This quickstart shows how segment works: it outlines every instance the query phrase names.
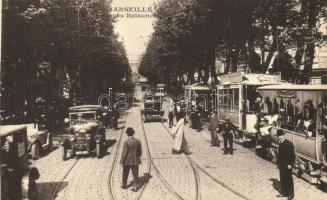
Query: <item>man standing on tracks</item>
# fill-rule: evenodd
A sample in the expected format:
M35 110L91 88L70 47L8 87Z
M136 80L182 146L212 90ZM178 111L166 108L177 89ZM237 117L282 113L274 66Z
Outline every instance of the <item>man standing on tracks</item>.
M122 183L122 188L125 189L127 188L127 181L130 169L132 170L133 178L133 186L132 191L136 192L138 189L138 178L139 164L141 164L141 162L140 158L142 154L141 142L137 139L133 137L133 136L135 132L133 128L129 127L128 129L127 127L126 133L128 137L126 141L124 142L123 149L120 162L123 168Z
M229 150L230 154L234 155L233 154L233 133L234 133L236 128L230 121L229 117L228 115L225 119L225 121L218 130L218 132L222 131L224 133L222 133L224 141L224 154L227 154ZM227 145L229 142L229 149L228 149Z
M278 130L277 131L277 135L280 143L278 148L277 161L279 169L280 175L280 179L281 187L280 196L287 197L289 200L294 198L294 186L292 174L292 167L295 161L295 156L294 147L292 143L285 138L284 131L280 129Z

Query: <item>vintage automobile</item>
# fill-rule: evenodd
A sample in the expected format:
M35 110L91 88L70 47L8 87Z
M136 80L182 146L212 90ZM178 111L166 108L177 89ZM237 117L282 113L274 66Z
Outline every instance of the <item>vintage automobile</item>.
M277 130L282 129L285 133L286 138L294 144L296 156L295 171L297 175L302 177L313 184L327 184L327 128L326 130L327 122L327 89L326 85L299 85L282 84L278 85L262 86L257 89L267 103L271 100L279 108L276 120L272 120L266 127L267 131L266 133L269 137L271 145L265 146L274 159L277 152L278 143ZM260 130L264 130L264 126ZM269 115L264 116L269 118ZM275 118L271 116L270 119Z
M27 128L23 125L6 125L4 126L0 126L1 148L1 199L11 199L15 200L22 199L38 199L38 192L36 182L35 182L40 176L37 168L29 166L28 155Z
M53 136L51 132L52 131L47 130L45 126L42 122L40 123L22 124L27 127L28 145L28 149L30 156L31 154L32 159L37 160L42 154L43 153L47 151L50 152L53 147Z
M145 95L144 100L141 110L141 114L143 122L145 123L149 121L156 120L162 121L163 119L164 112L162 109L162 102L159 97L154 96L150 96L146 97Z
M75 156L77 151L86 151L89 153L94 153L95 151L97 158L101 157L104 148L106 144L106 139L105 134L106 130L99 119L101 114L100 107L97 105L79 105L81 106L69 107L69 119L65 120L70 123L69 128L67 128L67 134L64 135L64 139L61 146L62 150L62 159L65 160L67 159L67 153L70 152L71 156Z

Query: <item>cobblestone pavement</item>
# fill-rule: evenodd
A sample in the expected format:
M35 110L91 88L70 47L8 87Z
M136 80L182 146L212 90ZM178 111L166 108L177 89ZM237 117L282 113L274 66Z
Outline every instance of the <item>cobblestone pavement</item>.
M128 112L125 125L121 120L120 125L121 129L117 131L107 131L107 137L112 143L105 156L99 159L87 156L81 156L62 161L60 148L32 163L39 169L41 176L38 183L40 199L50 199L54 197L58 199L86 199L90 200L103 199L111 199L109 185L115 199L152 199L156 200L177 199L197 200L226 199L244 199L233 190L249 199L281 199L276 197L279 193L279 177L278 170L275 164L264 160L256 156L253 151L234 143L234 155L223 155L222 148L210 147L210 133L206 130L197 132L186 126L186 136L192 155L171 155L173 141L167 130L160 122L150 122L144 124L144 132L138 107L133 107ZM120 189L122 169L119 163L122 146L118 144L121 135L123 142L126 138L125 129L130 126L136 130L135 137L141 141L143 153L139 173L140 177L139 182L141 183L138 192L133 192L129 189ZM301 179L294 177L295 187L295 199L325 199L327 194ZM130 174L129 183L133 180ZM150 160L149 151L152 159ZM118 153L117 158L114 156Z
M121 186L122 180L122 168L119 163L121 156L123 146L123 142L128 138L124 130L121 144L119 148L116 164L114 168L112 178L111 180L112 188L115 199L136 199L140 196L143 189L142 186L147 183L147 181L149 174L149 169L150 165L149 160L147 154L147 150L144 145L142 145L142 151L143 153L141 161L142 163L139 169L139 179L140 185L139 189L137 193L134 192L129 189L121 189L120 184ZM146 144L145 143L143 137L143 133L138 108L134 107L129 110L128 116L126 120L125 128L129 127L133 127L136 133L134 137L140 140L142 144ZM131 186L133 178L131 171L128 178L128 186Z
M211 147L211 139L209 131L205 129L200 132L198 132L187 125L185 130L186 132L186 137L192 153L190 156L198 165L206 169L208 173L220 180L229 187L237 191L251 199L281 199L276 196L279 194L279 172L275 164L260 158L254 154L252 150L245 148L240 145L234 143L234 155L223 155L223 147ZM300 178L293 176L295 188L295 199L326 199L327 194ZM217 190L215 195L220 196L220 191ZM222 135L218 138L222 141ZM168 126L166 122L164 126Z
M78 153L75 158L71 158L66 161L62 161L61 153L61 149L59 148L55 150L48 155L34 162L33 165L39 169L41 176L37 181L40 195L40 199L49 199L53 198L60 199L68 199L72 200L79 199L109 199L108 186L108 179L111 166L113 162L113 158L112 154L114 155L117 149L115 144L122 130L121 129L116 131L112 130L107 130L106 134L106 138L111 145L103 157L99 159L91 156ZM120 124L122 124L123 120L120 120Z

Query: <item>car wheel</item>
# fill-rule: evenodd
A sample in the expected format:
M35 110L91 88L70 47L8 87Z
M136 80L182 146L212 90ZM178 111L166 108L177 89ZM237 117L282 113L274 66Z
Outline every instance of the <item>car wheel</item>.
M34 143L31 148L31 151L32 157L35 161L36 160L39 158L40 154L41 148L39 143Z
M75 157L76 155L76 150L74 149L72 149L71 153L71 157Z
M100 158L101 154L101 145L102 144L98 143L96 145L96 152L97 158Z
M67 160L67 153L66 155L67 151L66 148L62 146L61 148L62 154L62 159L63 161Z

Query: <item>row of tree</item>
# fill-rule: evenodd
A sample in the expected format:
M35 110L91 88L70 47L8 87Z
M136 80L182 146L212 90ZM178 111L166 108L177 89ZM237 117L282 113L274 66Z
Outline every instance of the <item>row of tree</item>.
M109 15L110 1L100 0L12 0L3 1L2 64L1 72L2 88L2 107L9 110L19 110L27 102L30 107L34 105L36 101L56 102L66 98L75 103L95 103L100 94L108 93L108 88L119 89L127 91L133 88L131 71L122 42L118 41L118 37L114 32L113 24L115 20Z
M155 14L156 20L153 34L141 61L139 72L146 77L153 83L158 81L163 82L173 87L179 81L194 83L194 73L198 72L200 79L207 82L211 76L214 83L218 83L217 76L218 71L215 67L216 58L224 57L226 68L225 73L236 71L240 64L247 65L251 72L262 73L267 71L269 64L273 63L271 71L281 72L283 80L307 82L307 79L294 80L301 77L300 67L304 65L303 74L310 75L313 63L315 47L327 41L325 36L319 30L321 22L326 22L327 17L326 1L321 0L203 0L164 0L157 5ZM290 55L286 49L290 46L295 46L296 50L295 56Z

